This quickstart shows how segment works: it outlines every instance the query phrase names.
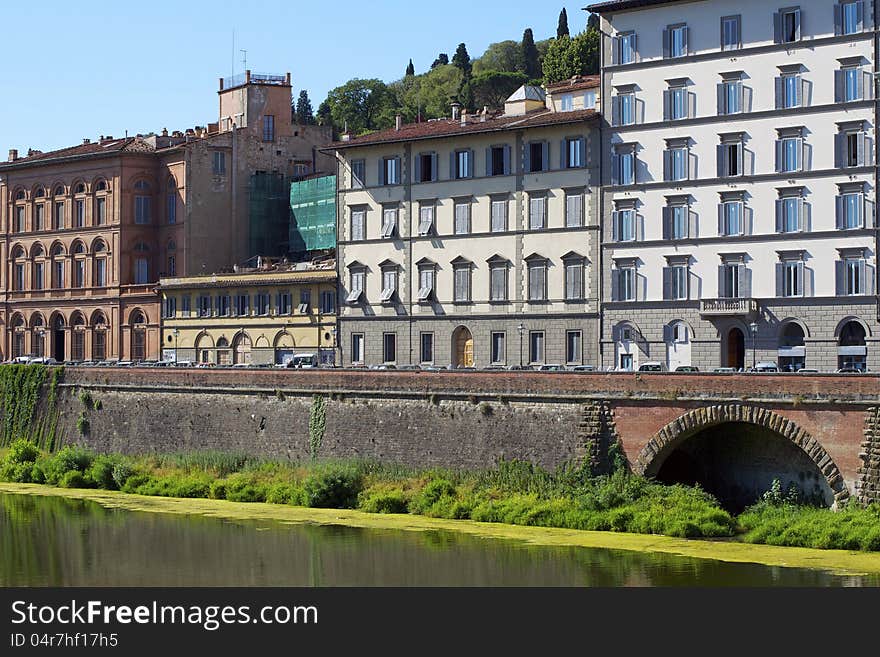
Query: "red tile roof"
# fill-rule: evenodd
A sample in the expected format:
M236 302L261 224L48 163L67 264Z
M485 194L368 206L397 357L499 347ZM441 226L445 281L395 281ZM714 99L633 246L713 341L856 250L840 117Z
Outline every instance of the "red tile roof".
M670 3L677 0L606 0L601 2L595 3L584 8L587 11L593 13L605 13L630 9Z
M552 94L591 88L599 87L600 76L595 75L589 76L579 76L570 80L561 81L547 86L547 92Z
M477 134L580 122L595 119L597 115L594 109L563 112L555 112L548 110L542 110L522 115L513 116L505 115L487 119L482 123L477 115L468 115L466 125L462 125L460 120L443 119L403 125L400 130L392 128L337 142L321 150L336 150L361 146L448 137L463 134Z
M99 141L88 143L47 152L36 152L28 156L21 157L11 162L0 162L0 170L13 167L47 163L59 160L97 156L120 153L153 153L154 149L140 137L130 137L118 139Z

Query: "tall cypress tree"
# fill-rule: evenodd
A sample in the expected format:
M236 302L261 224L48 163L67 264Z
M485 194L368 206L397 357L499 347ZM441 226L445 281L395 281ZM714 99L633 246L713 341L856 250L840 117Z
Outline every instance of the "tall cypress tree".
M558 21L557 32L557 38L561 38L563 36L570 36L567 14L566 8L563 7L560 13Z
M315 123L312 106L308 95L307 90L301 90L298 99L296 103L295 116L296 123L300 125L310 125Z
M408 66L407 66L405 75L407 76L411 76L415 74L414 66L412 60L410 58L409 62Z
M524 32L521 44L520 55L521 58L520 69L531 81L541 77L541 68L539 58L539 53L534 41L532 29L528 27Z

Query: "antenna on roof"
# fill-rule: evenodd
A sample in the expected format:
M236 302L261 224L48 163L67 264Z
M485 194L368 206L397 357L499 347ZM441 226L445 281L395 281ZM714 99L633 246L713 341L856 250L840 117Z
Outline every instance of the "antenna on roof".
M243 54L242 65L243 63L243 70L247 71L247 58L246 60L247 51L243 49L239 51Z
M234 74L235 54L235 31L233 27L232 34L232 40L231 63L231 77L234 77L235 73Z

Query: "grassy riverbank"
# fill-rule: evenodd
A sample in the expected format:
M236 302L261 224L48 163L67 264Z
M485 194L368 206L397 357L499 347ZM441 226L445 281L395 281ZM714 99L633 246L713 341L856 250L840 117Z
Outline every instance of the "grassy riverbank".
M662 485L622 472L594 478L584 469L566 468L550 473L523 462L506 462L488 471L462 472L436 469L414 470L364 461L285 463L232 454L206 452L158 456L128 457L96 454L70 445L53 454L44 453L28 442L17 441L0 461L0 481L44 484L70 489L101 489L149 496L223 500L242 503L262 502L308 508L355 509L374 514L406 514L436 518L593 531L608 531L690 538L736 537L751 543L880 551L880 506L866 509L849 507L842 513L797 506L771 496L736 519L718 505L712 496L696 488Z

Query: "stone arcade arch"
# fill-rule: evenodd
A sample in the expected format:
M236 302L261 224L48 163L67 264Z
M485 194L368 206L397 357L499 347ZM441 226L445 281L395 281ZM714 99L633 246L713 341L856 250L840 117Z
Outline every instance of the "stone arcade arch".
M666 425L649 440L633 463L633 472L665 481L693 482L684 477L672 477L669 468L677 468L679 473L689 465L697 467L715 464L733 454L742 455L742 463L722 463L734 467L745 463L750 475L737 471L733 488L742 487L738 498L735 491L727 506L740 508L768 488L773 478L780 478L784 490L789 483L796 483L806 494L820 496L827 505L839 504L848 498L850 494L838 467L819 442L805 430L790 420L768 409L740 404L731 404L699 408L692 410ZM750 453L741 447L748 446L749 432L757 432L760 440L750 443L757 448L771 450L760 454ZM769 473L774 457L786 465L777 473ZM723 473L707 470L709 478L723 479ZM779 441L767 441L766 436L776 436ZM728 428L736 431L731 435L723 434ZM710 490L722 499L723 494ZM707 488L705 482L696 480ZM699 436L706 439L695 441ZM698 449L689 451L688 446ZM806 481L812 477L813 483Z

